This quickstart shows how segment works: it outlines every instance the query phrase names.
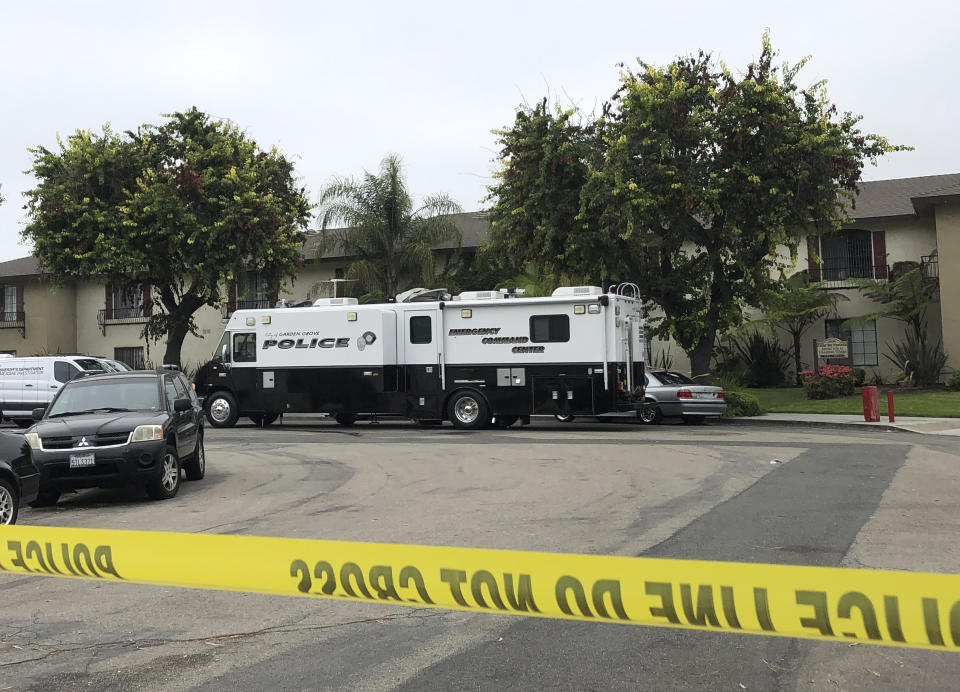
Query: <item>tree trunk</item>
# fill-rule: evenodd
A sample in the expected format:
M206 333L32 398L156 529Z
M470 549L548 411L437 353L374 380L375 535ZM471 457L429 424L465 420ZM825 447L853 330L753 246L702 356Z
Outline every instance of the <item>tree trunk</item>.
M180 368L181 351L184 340L189 330L189 326L186 322L182 322L173 327L168 333L166 348L163 359L163 364L167 364L176 365Z
M712 380L710 373L710 362L713 350L714 335L712 332L709 337L704 337L694 348L687 351L690 360L692 377L700 384L709 384Z
M802 367L801 360L801 334L797 333L793 333L793 346L795 361L795 379L798 386L802 386L802 380L800 373Z

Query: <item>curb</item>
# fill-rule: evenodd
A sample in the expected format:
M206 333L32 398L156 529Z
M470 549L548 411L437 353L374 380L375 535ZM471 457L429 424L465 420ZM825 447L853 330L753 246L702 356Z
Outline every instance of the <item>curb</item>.
M877 430L889 432L900 432L914 434L928 434L890 424L879 423L867 424L826 421L787 420L764 419L752 417L746 418L727 418L721 417L715 420L722 424L733 425L749 425L753 424L765 426L814 427L819 428L870 431L868 430Z

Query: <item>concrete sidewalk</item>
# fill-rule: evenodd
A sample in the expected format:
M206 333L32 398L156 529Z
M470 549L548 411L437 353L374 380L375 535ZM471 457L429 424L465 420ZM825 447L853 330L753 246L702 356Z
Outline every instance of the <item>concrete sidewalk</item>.
M810 426L869 428L884 430L904 431L925 434L960 436L960 418L904 417L896 417L892 424L882 415L880 422L875 423L865 422L862 415L793 413L770 413L760 416L719 419L727 423L751 423Z

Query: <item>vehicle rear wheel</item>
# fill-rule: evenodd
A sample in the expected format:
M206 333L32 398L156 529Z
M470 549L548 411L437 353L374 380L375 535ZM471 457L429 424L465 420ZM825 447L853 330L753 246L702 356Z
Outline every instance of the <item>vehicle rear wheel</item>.
M4 478L0 478L0 525L11 525L16 523L20 501L19 493L14 485L8 480Z
M701 415L683 415L682 418L683 422L688 425L700 425L704 424L705 420L705 416Z
M213 427L218 428L226 428L233 427L236 423L239 417L239 411L235 397L229 391L217 391L207 398L205 404L206 413L208 420Z
M662 420L663 416L661 411L657 405L646 405L639 410L638 417L643 424L659 424Z
M575 420L575 416L570 414L554 414L557 421L565 423L570 423Z
M191 459L183 464L183 466L187 480L191 481L195 481L203 479L205 472L205 453L203 436L201 435L198 439L196 451Z
M357 418L357 414L351 413L337 413L334 417L338 424L345 426L351 426L356 423Z
M513 415L496 415L493 420L493 425L498 428L506 429L515 424L519 418L519 416Z
M267 413L265 414L253 414L247 417L258 427L265 427L269 426L279 418L280 414L278 413Z
M60 490L48 489L41 489L36 499L30 503L30 506L36 508L46 507L56 505L61 495Z
M456 428L461 429L474 430L483 428L489 420L488 406L483 396L471 391L463 391L456 394L451 398L448 404L448 417Z
M146 485L147 494L154 500L161 500L170 499L177 495L180 485L180 464L176 450L172 445L167 445L164 451L161 467L160 476Z

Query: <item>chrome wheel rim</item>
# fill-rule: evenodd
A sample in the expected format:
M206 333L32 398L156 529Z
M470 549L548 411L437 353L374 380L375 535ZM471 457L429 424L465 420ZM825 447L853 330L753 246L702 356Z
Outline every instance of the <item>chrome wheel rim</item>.
M641 410L640 416L642 421L649 423L654 421L656 417L656 411L655 407L646 407Z
M173 454L167 453L164 457L161 483L167 492L171 492L176 488L179 481L179 468L176 459Z
M230 417L231 411L231 407L228 401L221 397L217 397L212 403L210 407L210 415L216 422L221 423L225 422Z
M12 495L6 487L0 487L0 525L8 525L13 521L15 504Z
M475 422L479 415L479 404L475 398L468 396L459 398L455 406L455 414L458 420L464 423L469 424Z

